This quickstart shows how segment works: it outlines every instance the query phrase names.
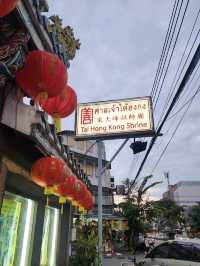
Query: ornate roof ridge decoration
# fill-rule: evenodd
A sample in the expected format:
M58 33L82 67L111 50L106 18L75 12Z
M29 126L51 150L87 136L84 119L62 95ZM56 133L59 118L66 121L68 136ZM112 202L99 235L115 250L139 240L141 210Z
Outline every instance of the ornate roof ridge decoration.
M25 56L25 53L27 49L27 44L30 38L30 37L29 33L25 32L22 28L16 27L11 24L8 19L4 18L0 18L0 34L2 37L0 41L0 88L4 88L6 86L7 82L7 81L11 81L13 80L15 76L14 75L17 69L18 69L23 65Z
M81 45L80 40L75 38L73 29L69 26L63 27L62 23L62 19L57 15L52 15L54 16L49 17L49 19L51 22L52 23L48 23L48 32L51 33L56 33L57 39L57 40L63 47L67 55L67 59L70 60L71 60L75 57L77 49L78 50L79 50Z

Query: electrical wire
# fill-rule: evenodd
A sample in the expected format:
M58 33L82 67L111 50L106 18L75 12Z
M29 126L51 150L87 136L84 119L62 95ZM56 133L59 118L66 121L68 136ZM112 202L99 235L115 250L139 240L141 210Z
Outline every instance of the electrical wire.
M197 90L195 94L187 101L183 104L179 110L170 117L167 119L167 121L170 120L176 116L183 110L186 105L192 101L193 101L193 100L200 91L200 90Z
M182 63L187 49L193 33L198 19L199 18L200 10L200 9L199 9L194 22L193 25L192 29L186 44L181 59L179 63L179 65L173 80L170 87L171 87L171 90L169 95L166 101L168 103L170 100L170 95L173 88L176 87L177 83L177 81L174 87L174 84L176 79ZM196 36L192 46L183 67L182 66L181 74L187 62L195 43L199 34L200 30L199 30ZM180 74L179 76L178 80L180 78Z
M176 37L172 50L167 66L166 71L165 69L164 77L163 77L161 85L159 89L157 97L155 101L154 107L154 111L155 111L160 95L162 90L165 79L168 72L169 67L171 62L172 57L174 53L175 48L179 37L180 33L183 23L187 10L189 3L190 0L187 0L187 1L184 11L181 21L181 22L179 26L178 32L176 36ZM178 16L178 18L180 14L179 12ZM179 20L176 20L176 24L177 22Z
M179 2L175 0L173 7L173 11L172 11L168 28L165 38L161 54L158 65L156 72L156 74L151 92L150 94L152 98L154 97L155 89L156 84L159 76L160 74L161 67L163 62L163 59L165 54L169 39L169 37L171 33L172 26L174 22L175 16Z
M152 149L154 144L164 125L167 119L175 105L180 96L184 89L193 72L197 65L199 61L200 57L200 44L199 44L196 50L188 67L183 78L169 107L163 119L163 120L158 128L154 137L152 138L146 153L142 161L135 177L132 182L134 185L136 181L141 172L148 157Z
M197 34L196 35L195 40L194 40L188 55L182 68L178 78L174 86L174 83L176 78L182 62L190 40L196 24L198 18L200 13L200 8L199 10L194 23L193 26L193 27L188 40L186 45L182 56L179 64L178 69L172 82L170 88L171 88L165 103L160 117L159 120L158 124L159 124L164 114L164 112L168 105L171 99L176 86L177 86L178 82L179 81L185 67L187 63L193 49L200 32L200 29L199 29Z
M193 99L194 95L191 96L193 97L191 97L185 102L184 103L178 110L169 117L166 121L167 122L178 115L185 106ZM155 147L152 152L152 156L160 150L162 145L160 145L164 143L164 138L161 138L161 142L160 140L159 145L155 142ZM189 82L187 88L188 91L191 92L190 88L198 70L199 70L200 64L199 64L195 71L195 73L192 78ZM163 134L166 137L170 132L174 125L174 121L173 121L168 128ZM197 79L193 87L195 87L197 86L197 82L199 82L200 74L199 74ZM199 92L200 91L197 91L197 95ZM195 94L196 96L196 93ZM189 98L189 95L188 96Z
M154 172L158 165L165 153L169 145L173 139L176 133L184 119L188 111L192 104L195 97L196 97L200 90L200 86L199 86L189 103L181 118L178 123L171 137L168 142L163 151L159 157L151 172L151 174Z
M159 78L157 82L156 87L154 91L154 95L152 95L152 99L153 103L156 96L158 89L159 84L164 70L165 66L168 56L171 46L173 38L174 38L174 35L178 21L182 7L183 2L182 0L178 11L178 13L177 17L175 13L174 18L176 17L175 25L174 22L173 20L173 25L171 25L171 31L173 26L173 31L171 37L171 39L169 35L170 40L167 50L164 60L164 62L162 66L162 70ZM179 1L177 6L178 8L179 3ZM171 32L170 33L171 35Z
M179 106L179 109L169 117L166 121L170 120L178 114L187 104L188 103L192 100L190 99L194 99L193 98L195 94L192 96L190 96L192 97L188 99L190 100L188 100L184 103L183 104L180 108ZM200 63L197 68L191 80L190 85L187 86L190 86L194 79L196 75L196 74L198 71L200 67ZM197 83L200 77L200 74L199 74L197 79L196 82ZM192 91L189 91L189 95L190 93ZM196 86L196 85L197 84L193 85ZM199 93L199 92L200 91L196 92ZM188 94L188 96L187 99L189 96ZM178 104L178 101L177 102Z

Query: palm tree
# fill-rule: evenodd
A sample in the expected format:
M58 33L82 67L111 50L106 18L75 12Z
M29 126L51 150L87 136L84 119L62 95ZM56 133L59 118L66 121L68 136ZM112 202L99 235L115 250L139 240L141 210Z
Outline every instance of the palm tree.
M141 183L137 192L137 203L139 207L142 204L143 200L143 196L146 194L148 190L162 183L161 181L154 182L148 185L147 184L149 180L153 177L153 175L149 175L149 176L144 177L142 183Z
M150 175L143 178L143 181L138 185L135 181L134 183L128 178L123 181L123 185L124 184L127 197L125 202L121 204L120 205L120 206L122 210L122 214L128 219L129 229L127 233L129 246L129 249L134 248L136 247L138 239L139 239L139 233L143 233L146 221L146 217L143 206L143 198L147 191L153 187L161 183L162 182L154 182L148 185L147 184L149 180L154 176Z

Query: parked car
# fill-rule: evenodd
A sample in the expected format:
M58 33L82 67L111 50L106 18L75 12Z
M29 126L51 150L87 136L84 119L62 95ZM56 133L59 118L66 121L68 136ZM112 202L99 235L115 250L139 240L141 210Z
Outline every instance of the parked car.
M157 246L146 255L143 260L137 263L138 266L200 266L200 240L188 239L189 240L167 241Z

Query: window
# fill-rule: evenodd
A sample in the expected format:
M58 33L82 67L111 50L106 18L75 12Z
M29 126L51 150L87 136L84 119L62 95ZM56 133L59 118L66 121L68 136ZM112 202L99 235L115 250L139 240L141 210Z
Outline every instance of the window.
M56 260L58 247L58 243L59 223L59 211L60 210L49 207L47 207L45 211L44 227L43 232L43 237L41 255L40 266L56 266Z
M192 245L185 243L172 243L170 246L169 254L169 258L177 260L181 260L192 261L193 259L193 254Z
M154 258L168 258L176 260L183 260L190 261L194 261L193 250L193 248L191 244L183 243L167 243L169 244L164 244L159 246L152 251L147 257ZM198 253L200 258L200 248L199 251L197 253L196 257L198 257Z
M168 258L169 246L168 244L165 244L161 245L156 248L148 255L147 256L147 257L154 258Z
M200 262L200 244L195 244L193 245L194 257L194 261L196 262Z
M86 174L89 176L93 176L93 171L94 167L92 163L88 162L86 162Z
M33 240L33 236L35 223L36 203L33 201L10 193L6 193L3 202L0 219L0 265L7 266L12 266L16 265L23 266L31 266L31 260Z

